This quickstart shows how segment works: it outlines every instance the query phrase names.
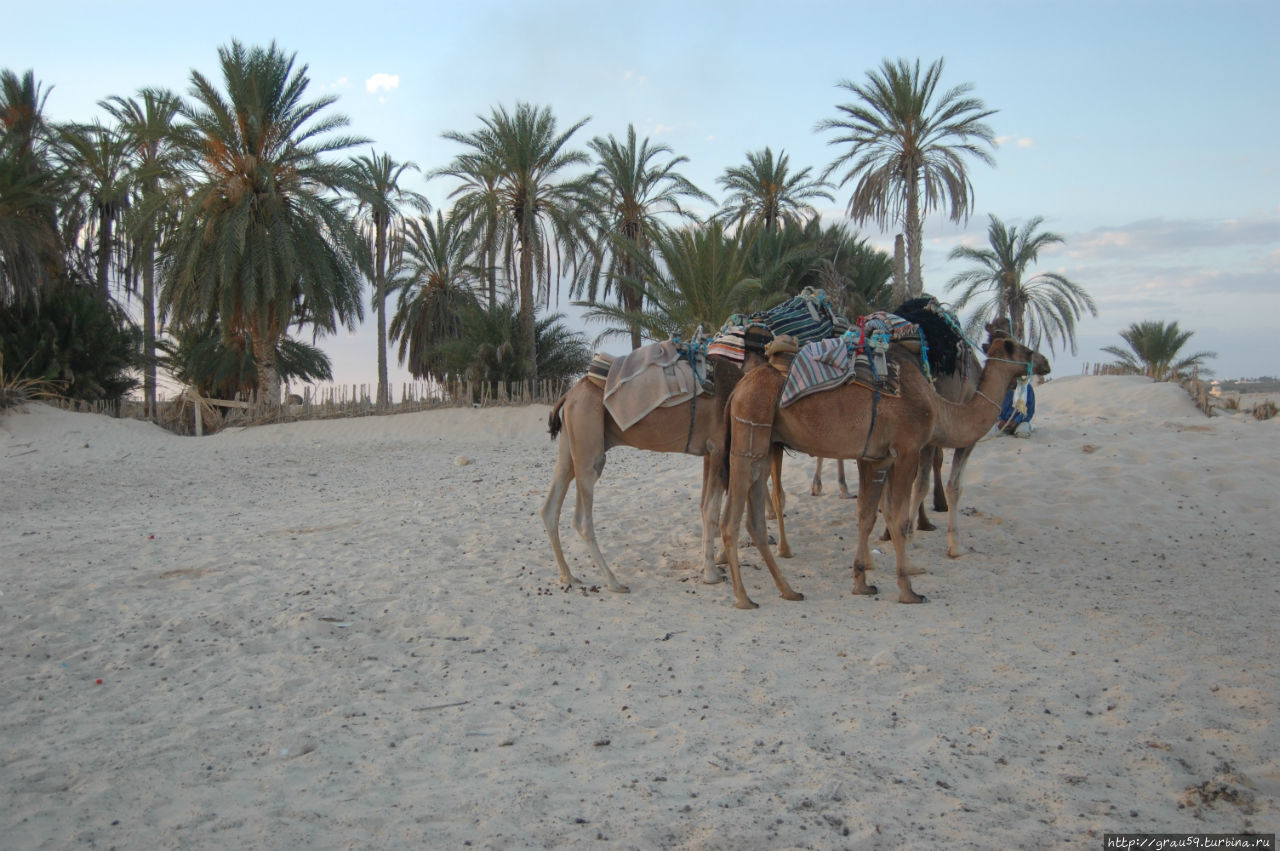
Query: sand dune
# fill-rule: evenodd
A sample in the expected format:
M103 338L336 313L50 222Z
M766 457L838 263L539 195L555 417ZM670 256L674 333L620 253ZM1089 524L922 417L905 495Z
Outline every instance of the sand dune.
M926 606L850 596L856 503L808 495L809 459L787 459L788 531L797 555L782 566L805 602L781 601L752 549L743 552L756 612L734 610L729 586L698 583L698 459L615 449L596 494L600 543L630 595L560 587L538 512L556 459L543 407L458 410L262 427L197 438L177 437L149 425L33 406L0 418L0 847L10 848L420 848L424 847L797 848L1099 846L1103 832L1273 832L1280 821L1280 646L1276 631L1280 423L1237 415L1205 419L1179 388L1130 377L1057 378L1039 390L1036 435L984 441L968 467L960 560L946 558L944 532L917 534L912 547ZM562 532L574 573L592 583L598 576L566 515ZM880 558L874 579L891 589L892 556Z

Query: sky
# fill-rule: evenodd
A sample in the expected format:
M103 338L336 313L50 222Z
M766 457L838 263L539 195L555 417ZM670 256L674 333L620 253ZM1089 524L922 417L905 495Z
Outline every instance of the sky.
M595 136L625 138L628 126L688 159L680 171L719 202L724 197L716 178L766 146L789 155L792 168L824 169L839 152L815 126L852 99L840 80L862 81L886 59L945 60L942 87L965 84L995 113L988 121L999 141L994 167L970 162L975 208L967 223L955 224L936 211L925 218L924 289L948 302L947 282L964 267L947 256L956 245L986 246L989 215L1018 226L1035 217L1065 241L1042 252L1033 272L1061 273L1093 295L1099 313L1078 323L1075 352L1058 342L1050 356L1056 375L1072 375L1113 359L1100 348L1123 343L1118 332L1141 320L1175 321L1194 333L1183 352L1216 351L1209 364L1220 379L1280 374L1280 6L1275 0L935 2L650 2L642 4L547 2L223 2L210 6L119 0L113 3L15 4L0 30L0 68L33 72L49 93L45 114L57 121L85 121L102 115L97 101L155 85L187 94L193 69L216 79L219 48L236 39L249 46L276 43L308 68L311 95L335 94L352 133L372 140L351 153L379 151L429 170L447 164L462 148L441 133L474 131L495 107L525 102L550 108L563 129L588 119L569 141L580 150ZM376 383L376 335L371 308L362 327L321 340L340 384ZM445 209L451 183L416 177L409 184ZM593 340L603 328L584 324L565 290L558 307ZM831 223L844 219L849 187L819 209ZM891 254L894 234L852 225L860 236ZM411 381L390 348L391 382ZM597 347L617 354L626 343L611 338Z

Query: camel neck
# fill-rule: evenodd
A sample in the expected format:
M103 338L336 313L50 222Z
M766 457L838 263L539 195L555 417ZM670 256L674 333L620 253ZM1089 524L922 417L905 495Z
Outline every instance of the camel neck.
M935 423L934 442L944 447L959 447L970 446L983 436L998 419L1003 398L1012 380L1026 369L1026 364L998 358L989 358L983 369L975 395L963 404L951 403L939 398L941 403Z

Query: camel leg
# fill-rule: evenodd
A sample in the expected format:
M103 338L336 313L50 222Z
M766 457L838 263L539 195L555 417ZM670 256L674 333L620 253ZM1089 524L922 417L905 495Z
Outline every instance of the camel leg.
M752 469L760 463L748 458L734 455L730 459L728 489L721 528L722 543L729 567L736 607L740 609L753 609L758 607L748 596L741 578L737 536L741 526L743 512L748 500L748 491L751 485Z
M840 499L850 499L855 496L848 491L845 461L844 459L837 459L837 477Z
M933 510L940 513L948 510L948 503L947 488L943 481L942 472L944 451L939 447L935 447L935 451L933 459ZM955 462L953 453L953 469Z
M910 535L910 523L914 481L917 476L919 457L918 453L900 453L889 474L890 480L886 510L886 524L890 532L895 551L898 583L900 591L899 601L903 603L925 603L925 598L913 591L910 579L912 571L908 560L907 545Z
M931 446L921 451L921 459L916 472L907 518L907 525L905 532L909 539L911 535L911 517L918 516L917 527L921 530L934 531L937 527L929 521L925 513L923 506L929 483L929 474L933 462L926 462L925 453L930 450L941 451ZM891 542L892 538L888 523L888 511L885 507L886 525L880 538L881 542ZM893 490L892 478L886 486L886 495ZM923 569L913 569L914 574L925 573Z
M937 528L929 519L924 510L924 502L928 492L930 481L930 474L935 470L935 459L940 458L943 453L941 449L933 445L929 445L922 450L916 480L914 495L914 505L916 518L916 529L923 531L933 531Z
M784 513L786 498L782 483L782 472L783 448L779 445L771 446L770 459L770 467L772 486L772 494L771 505L777 520L779 532L778 536L777 555L783 558L791 558L793 554L786 536Z
M880 498L883 491L887 465L871 461L858 460L857 464L859 473L858 498L858 541L853 566L854 587L853 593L859 595L873 595L878 592L876 586L867 584L864 573L872 567L869 542L878 514Z
M958 542L958 519L959 507L962 491L962 475L975 446L970 446L956 449L953 454L951 469L946 488L947 492L948 508L947 552L950 557L957 558L962 554Z
M716 464L712 453L703 456L703 490L701 503L703 562L702 582L709 584L715 584L724 580L723 572L718 566L719 558L714 549L716 538L719 532L721 513L724 501L724 481L716 472Z
M579 584L572 574L563 553L559 530L559 522L562 506L570 484L574 478L573 462L568 434L562 433L559 439L557 462L551 487L540 513L549 538L558 567L561 585Z
M803 595L791 588L782 574L768 545L767 524L765 518L766 485L763 476L752 481L748 494L747 511L747 525L749 534L766 564L781 596L785 599L795 601L804 600Z
M604 574L608 589L613 592L627 593L630 589L619 582L609 568L599 547L594 530L593 515L594 487L602 472L605 462L605 456L602 451L589 466L577 465L577 496L574 525L586 543L600 571Z
M603 427L598 432L589 428L585 434L574 428L574 414L567 406L563 414L564 430L560 439L562 447L568 443L569 461L576 484L576 498L574 526L586 543L594 561L602 574L610 591L626 593L629 589L618 581L610 569L598 544L594 530L593 514L594 488L604 468L606 455ZM574 581L561 557L561 580L567 584ZM562 448L560 458L564 459L566 450Z
M816 497L821 495L823 487L821 474L824 461L823 457L817 457L815 461L815 467L811 482L811 495Z

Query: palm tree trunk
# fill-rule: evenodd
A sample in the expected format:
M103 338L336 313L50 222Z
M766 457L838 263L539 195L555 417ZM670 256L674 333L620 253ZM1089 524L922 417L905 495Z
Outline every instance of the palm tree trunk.
M279 333L262 334L255 331L252 337L255 361L258 374L258 402L273 408L278 407L280 400L280 385L275 356Z
M487 270L489 308L492 309L497 304L496 285L496 256L497 252L495 227L491 216L486 227L485 255Z
M101 296L104 300L109 296L108 279L112 237L112 219L108 208L104 205L99 206L99 237L97 265L97 286Z
M907 244L909 257L908 292L909 297L918 297L923 293L922 264L922 225L919 206L918 176L912 173L908 187L907 204L906 210Z
M520 278L519 284L520 298L520 310L519 319L521 338L525 347L526 363L526 380L536 384L537 372L536 334L534 312L533 271L533 259L531 251L531 239L522 231L521 235Z
M904 235L900 233L895 236L893 267L893 301L895 305L901 304L907 300L906 295L907 291L906 258Z
M620 265L621 279L618 283L620 290L620 300L625 311L632 312L639 312L643 305L643 290L637 285L635 265L630 257L623 257ZM624 226L624 231L630 241L638 246L639 238L639 223L629 223ZM632 350L638 349L641 345L641 329L633 323L630 330Z
M376 400L376 408L385 409L389 405L388 390L388 374L386 344L387 340L386 325L386 285L385 276L387 247L386 240L388 222L379 214L375 219L375 295L377 307L377 331L378 337L377 354L378 384Z
M156 330L155 309L155 273L154 250L147 247L143 267L144 373L144 415L149 419L154 420L156 413L156 374L155 351Z

